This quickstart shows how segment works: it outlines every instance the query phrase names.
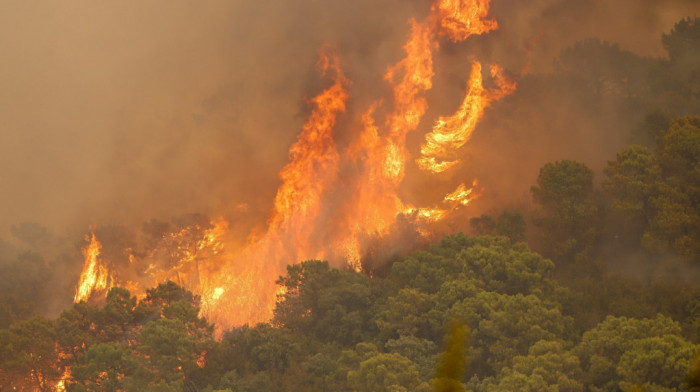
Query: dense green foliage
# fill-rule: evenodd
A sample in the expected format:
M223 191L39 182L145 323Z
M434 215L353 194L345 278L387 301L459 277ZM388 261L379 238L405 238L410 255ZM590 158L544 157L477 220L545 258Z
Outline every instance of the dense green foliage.
M650 251L660 252L671 250L682 256L693 258L700 254L700 117L683 117L673 122L669 130L659 135L655 152L643 146L631 146L621 151L614 161L610 161L605 171L607 177L604 186L613 198L613 207L626 216L631 224L639 228L643 245Z
M536 218L535 223L542 228L544 254L552 258L556 261L577 260L589 258L592 254L599 235L601 208L594 199L593 176L593 171L581 163L568 160L564 160L553 163L549 163L541 168L537 181L537 185L532 187L533 201L541 207L542 213Z
M63 312L57 320L50 320L37 317L14 324L0 335L0 345L3 353L0 377L0 385L11 386L19 390L53 391L69 367L71 376L64 383L67 391L103 391L182 390L185 381L198 371L200 358L213 344L212 327L199 317L197 299L189 292L170 282L149 290L144 300L138 301L124 288L111 289L104 305L100 307L82 302Z

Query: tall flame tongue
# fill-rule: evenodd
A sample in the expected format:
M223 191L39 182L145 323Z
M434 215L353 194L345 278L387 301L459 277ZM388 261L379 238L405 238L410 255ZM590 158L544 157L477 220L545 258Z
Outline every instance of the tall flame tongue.
M404 47L407 56L387 71L384 78L393 85L393 108L386 121L387 132L383 132L375 123L374 114L380 103L375 103L362 117L362 131L344 153L345 164L353 168L355 174L348 190L355 196L342 210L344 216L338 219L345 223L331 242L331 249L339 256L345 258L350 266L357 270L361 269L360 259L367 247L367 240L386 235L399 214L405 212L406 208L398 194L398 188L405 175L405 164L409 156L405 144L407 133L417 127L427 108L427 102L420 94L432 87L433 68L432 63L432 52L437 46L430 24L411 21L411 35Z
M99 257L102 246L93 231L91 235L86 237L86 240L89 240L89 244L82 249L85 260L83 270L81 274L79 284L74 299L75 302L87 300L94 291L105 290L111 285L111 281L107 267L101 263Z
M315 257L317 252L309 243L313 229L315 220L318 216L326 193L337 180L339 156L333 136L333 131L338 113L345 112L345 106L348 95L345 85L348 83L339 67L337 58L322 53L320 64L323 74L333 72L334 84L313 99L314 108L297 141L290 147L290 163L281 170L280 176L283 181L276 195L273 215L269 223L268 236L283 236L294 252L293 259L300 257Z
M333 136L333 131L338 114L343 112L349 95L346 86L348 82L339 67L337 57L322 52L319 64L323 74L332 73L333 85L312 99L313 109L297 140L290 149L290 162L280 173L282 183L276 195L273 213L266 233L259 239L255 240L240 254L235 257L225 274L221 274L220 291L216 293L218 306L213 307L208 317L227 326L266 321L271 317L276 298L273 282L283 273L285 266L306 259L323 257L323 252L320 245L312 242L314 231L328 193L337 181L339 157Z
M489 0L436 0L429 17L421 22L410 20L411 33L404 47L407 56L386 70L384 78L394 90L386 120L376 123L375 116L383 101L379 100L361 115L361 126L347 146L340 151L333 137L337 119L346 109L349 82L342 73L336 57L322 52L319 64L323 75L329 74L332 84L311 100L311 113L296 141L290 148L290 162L279 172L282 183L278 189L267 229L261 236L249 238L247 246L235 254L224 248L225 221L212 222L207 231L196 225L164 236L153 251L140 252L146 256L131 256L130 262L140 280L135 285L141 291L165 279L173 279L201 295L203 314L223 328L270 320L278 293L274 283L288 264L314 258L344 261L352 268L362 269L361 259L370 249L372 240L388 235L401 216L413 224L418 233L430 235L429 225L444 218L456 209L468 204L475 196L476 180L470 188L462 184L442 199L439 206L416 207L402 201L398 189L406 174L406 162L411 158L406 145L407 134L417 129L428 107L424 92L432 88L433 54L438 48L438 38L443 37L456 42L497 29L495 20L486 20L489 10ZM502 76L502 70L495 66L490 69L496 88L490 90L483 87L480 63L474 62L464 101L455 115L440 118L422 147L418 167L436 174L458 164L457 150L467 143L480 118L489 104L514 91L515 83ZM118 271L108 271L99 261L99 243L93 233L85 252L85 265L75 301L88 298L94 290L107 288L112 280L119 284L130 282Z

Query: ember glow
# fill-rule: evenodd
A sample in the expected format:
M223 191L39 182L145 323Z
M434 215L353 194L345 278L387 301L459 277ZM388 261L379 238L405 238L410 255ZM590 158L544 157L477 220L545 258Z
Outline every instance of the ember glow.
M279 289L274 283L288 265L309 259L327 259L360 271L374 241L390 235L399 220L409 223L419 236L430 237L431 225L443 220L456 210L465 206L475 197L476 181L469 187L463 184L456 185L453 192L438 197L435 206L415 206L403 199L399 188L407 174L407 164L413 161L407 143L407 134L421 129L429 104L424 93L433 88L433 58L443 37L455 43L497 29L496 20L488 19L489 0L438 0L424 21L409 20L410 34L404 46L405 57L387 68L382 78L392 90L391 97L376 98L344 132L351 138L338 143L338 124L352 99L349 88L351 81L343 74L341 57L328 47L321 49L319 65L321 76L327 79L327 87L309 101L311 112L296 141L289 150L289 162L279 174L281 180L265 230L249 237L245 246L234 246L227 238L229 223L222 218L207 225L192 225L166 232L149 248L129 252L128 265L106 265L100 257L100 245L94 233L85 249L85 264L75 300L87 300L112 285L126 286L138 294L160 282L170 279L200 295L203 314L221 328L270 320ZM459 151L468 141L488 105L515 91L515 84L496 64L490 68L495 89L484 88L481 63L473 61L467 86L464 101L454 115L439 118L421 148L418 167L435 176L460 164Z
M55 391L58 392L65 392L66 390L66 381L70 378L71 374L71 370L70 367L67 367L55 387Z

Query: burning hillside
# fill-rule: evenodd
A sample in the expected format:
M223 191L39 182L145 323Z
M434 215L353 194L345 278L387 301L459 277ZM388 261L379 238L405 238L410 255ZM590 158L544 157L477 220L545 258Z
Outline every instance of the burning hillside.
M561 390L689 389L699 369L700 305L700 208L697 204L700 134L700 22L695 1L444 0L266 1L41 2L41 6L14 0L0 2L0 45L6 55L0 63L0 179L0 364L0 390L210 390L235 391L436 390L448 385L473 391L514 390L521 384ZM602 371L593 358L611 364Z
M117 266L101 255L99 240L93 232L84 251L85 264L74 300L87 300L113 285L122 285L138 292L168 278L201 295L203 312L219 325L224 327L269 320L276 298L275 281L287 265L309 259L326 259L344 263L350 268L361 270L373 242L391 235L400 220L418 237L430 237L432 224L447 218L453 211L468 204L475 196L476 178L471 187L459 183L435 206L415 206L403 200L399 188L412 158L406 143L407 135L426 123L424 117L429 105L424 93L432 88L433 56L439 50L441 39L459 43L473 35L485 34L497 28L497 22L489 17L489 0L460 1L441 0L432 5L431 13L423 21L409 20L411 32L404 46L405 57L388 68L383 78L393 91L393 97L378 98L362 114L360 121L345 122L353 129L342 129L353 138L342 147L337 141L339 117L346 115L346 106L351 97L347 87L351 82L342 71L342 56L327 47L321 50L318 66L322 77L329 79L329 86L310 100L311 112L289 154L290 162L279 172L282 183L277 192L272 213L263 234L251 237L241 250L225 244L223 233L228 229L226 221L210 222L207 227L189 226L174 232L165 232L153 248L127 254L129 263ZM490 66L494 89L484 88L481 62L472 61L469 79L464 100L456 113L437 119L416 160L420 169L437 175L460 164L460 148L466 144L488 105L515 91L515 83L496 63Z

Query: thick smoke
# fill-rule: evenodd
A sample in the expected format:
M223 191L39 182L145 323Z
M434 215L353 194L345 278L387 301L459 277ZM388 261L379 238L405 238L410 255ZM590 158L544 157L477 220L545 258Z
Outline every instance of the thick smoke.
M190 212L226 217L241 244L248 233L265 225L279 181L277 174L288 160L287 153L309 111L306 100L320 91L323 82L314 69L318 48L327 43L335 46L351 84L351 108L342 120L345 125L356 123L361 111L377 98L387 97L388 86L381 79L388 65L400 60L410 17L420 19L429 12L429 1L367 0L347 2L291 1L133 1L109 3L11 0L0 2L0 138L0 235L5 259L14 259L25 250L40 251L38 245L9 230L25 222L37 222L70 246L49 252L51 260L78 255L73 268L80 268L78 245L90 224L136 227L153 218L166 221ZM489 108L472 141L464 150L464 167L432 179L410 164L401 192L416 205L433 205L458 182L480 178L483 193L471 210L461 211L463 220L497 206L512 207L529 201L528 190L543 163L562 158L580 159L596 170L630 139L631 124L642 120L647 107L623 108L624 102L613 98L603 102L552 74L562 69L561 51L584 39L597 38L619 44L620 49L644 56L664 56L660 38L678 19L698 12L697 0L657 1L492 0L492 15L499 21L499 30L457 45L445 42L435 60L437 76L428 96L431 106L417 132L409 134L409 149L415 154L437 115L450 115L461 102L471 58L502 65L510 75L519 78L518 92ZM453 224L444 230L463 229L466 225ZM337 134L339 146L348 135Z
M278 182L277 173L288 159L287 152L308 112L304 100L319 91L314 65L319 47L325 43L337 44L347 54L346 65L354 64L352 78L382 69L391 57L400 54L400 45L389 51L386 42L399 42L407 32L406 19L427 6L396 1L381 3L362 1L332 5L310 1L237 2L219 1L203 3L159 1L100 4L86 2L29 4L20 0L0 3L0 47L3 53L0 69L2 123L0 164L4 189L0 196L2 231L14 222L37 221L56 230L99 222L140 222L147 216L167 218L185 212L223 213L240 211L235 207L247 203L249 213L259 218L268 213Z

